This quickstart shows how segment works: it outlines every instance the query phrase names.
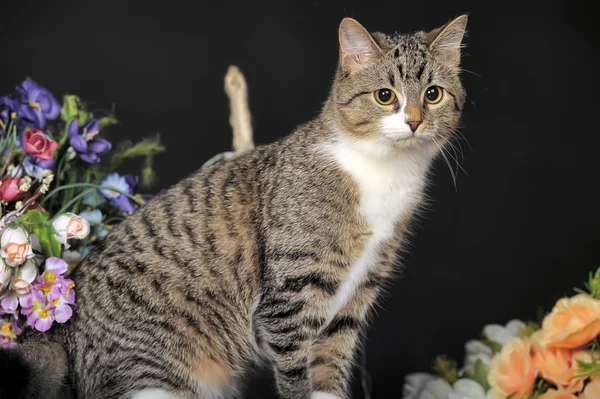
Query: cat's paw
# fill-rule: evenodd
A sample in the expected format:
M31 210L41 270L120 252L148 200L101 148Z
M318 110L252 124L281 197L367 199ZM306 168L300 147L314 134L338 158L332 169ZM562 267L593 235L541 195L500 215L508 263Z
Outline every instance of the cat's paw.
M323 392L313 392L310 398L313 399L342 399L341 397L331 394Z

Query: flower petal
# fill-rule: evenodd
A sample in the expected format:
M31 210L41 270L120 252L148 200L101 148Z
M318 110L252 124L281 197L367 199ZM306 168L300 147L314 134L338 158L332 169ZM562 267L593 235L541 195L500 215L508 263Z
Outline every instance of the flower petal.
M514 337L506 328L500 325L496 324L491 324L484 327L484 333L487 338L492 341L503 345Z
M483 388L480 384L473 380L464 378L465 379L460 379L453 384L453 391L454 392L450 393L449 399L455 399L452 397L452 393L457 393L465 396L469 398L478 399L485 399L485 392Z
M110 150L112 146L110 142L104 139L100 138L95 138L88 142L88 146L89 150L97 154L102 154Z
M54 313L55 321L59 323L63 323L67 321L71 318L73 312L72 311L71 307L69 306L65 303L60 303L56 308Z
M45 265L46 270L48 270L60 275L67 271L68 267L67 263L63 260L59 258L55 257L51 257L46 260Z

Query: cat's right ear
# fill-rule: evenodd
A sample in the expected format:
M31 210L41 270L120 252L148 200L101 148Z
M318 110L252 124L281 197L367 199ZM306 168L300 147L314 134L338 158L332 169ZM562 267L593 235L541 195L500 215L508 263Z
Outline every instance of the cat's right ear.
M344 18L341 23L339 29L340 57L340 63L345 72L351 73L367 66L375 59L381 55L382 51L368 31L359 23L355 20L351 18Z

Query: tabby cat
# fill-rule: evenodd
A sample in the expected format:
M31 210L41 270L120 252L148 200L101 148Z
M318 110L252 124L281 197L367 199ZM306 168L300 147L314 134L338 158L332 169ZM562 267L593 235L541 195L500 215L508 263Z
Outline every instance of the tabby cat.
M154 199L112 231L73 272L78 298L73 319L47 334L31 333L18 349L0 354L12 361L20 376L30 376L19 397L51 399L67 375L81 399L218 398L238 397L245 372L260 359L272 364L280 397L295 399L327 399L348 398L352 364L361 331L381 288L394 269L395 259L415 211L422 205L429 168L458 125L466 94L459 79L461 46L468 18L464 15L429 33L395 34L370 33L354 19L344 18L339 28L339 64L329 96L319 116L278 141L203 168Z

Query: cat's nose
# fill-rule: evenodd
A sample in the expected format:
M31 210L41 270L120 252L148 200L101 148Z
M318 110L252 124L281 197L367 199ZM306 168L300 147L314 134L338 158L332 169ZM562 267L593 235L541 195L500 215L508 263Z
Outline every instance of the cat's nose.
M422 123L422 120L419 120L415 121L409 121L405 122L410 126L410 128L413 133L417 130L418 126Z

